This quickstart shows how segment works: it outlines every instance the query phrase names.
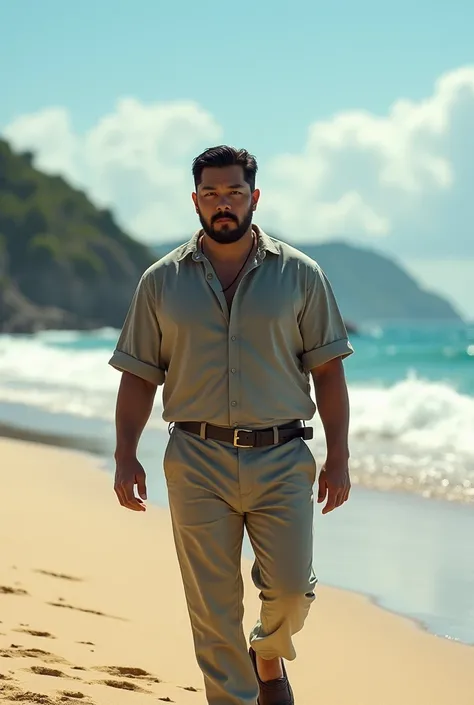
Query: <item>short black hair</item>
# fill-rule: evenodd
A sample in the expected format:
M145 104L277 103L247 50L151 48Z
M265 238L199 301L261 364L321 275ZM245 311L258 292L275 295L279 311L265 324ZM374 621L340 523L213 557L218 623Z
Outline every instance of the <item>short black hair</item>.
M239 149L225 145L220 145L207 149L199 155L193 160L192 169L196 190L201 181L203 169L210 167L224 167L236 165L242 167L245 181L248 183L252 192L255 190L256 175L258 168L256 158L245 149Z

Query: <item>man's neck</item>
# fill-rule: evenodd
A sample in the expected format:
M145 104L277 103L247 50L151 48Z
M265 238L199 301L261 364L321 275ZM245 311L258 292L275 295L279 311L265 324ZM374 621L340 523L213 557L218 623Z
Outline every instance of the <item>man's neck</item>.
M227 263L238 263L248 255L249 251L257 237L255 233L251 227L241 239L234 243L224 244L218 243L204 233L201 240L201 246L205 255L212 261L224 264Z

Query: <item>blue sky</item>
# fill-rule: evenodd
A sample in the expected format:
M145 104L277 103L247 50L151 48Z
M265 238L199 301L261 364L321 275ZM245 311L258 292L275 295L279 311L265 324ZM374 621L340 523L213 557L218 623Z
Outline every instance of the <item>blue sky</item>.
M135 95L144 101L194 99L206 107L224 125L230 141L251 145L261 156L302 146L309 122L349 108L360 108L383 114L397 97L425 98L440 73L474 62L474 3L454 1L401 0L386 10L386 4L370 0L337 2L291 1L219 3L176 0L85 0L72 6L62 0L17 0L0 5L0 21L4 29L0 46L3 94L0 104L0 124L4 124L20 113L35 111L47 105L65 105L71 110L77 130L84 129L113 107L118 95Z
M72 179L84 183L93 197L113 203L123 223L142 239L167 239L191 224L153 202L168 172L181 169L183 173L172 177L174 211L189 208L189 159L214 138L250 148L260 160L263 187L269 185L268 208L261 214L273 225L281 222L287 236L293 222L305 239L344 236L394 254L429 285L436 286L462 302L461 280L467 283L466 258L474 264L474 248L469 243L474 214L466 198L466 183L474 174L461 160L470 133L472 75L460 76L437 94L438 79L474 66L474 2L400 2L389 7L375 1L321 3L296 1L219 3L151 0L85 0L72 6L58 0L17 0L0 4L0 76L1 80L0 129L18 147L35 147L46 170L62 170ZM91 145L105 145L104 116L109 116L120 139L133 146L153 119L163 120L163 129L145 143L170 154L149 167L143 182L135 178L140 165L115 161L115 173L106 172L107 159L99 160ZM401 99L411 101L417 112L401 124L397 117L395 132L380 123ZM379 183L396 180L398 189L421 169L430 174L401 201L398 190L380 192ZM436 130L433 121L441 107L453 127L425 154ZM400 141L400 152L421 149L420 157L400 164L397 156L386 157L391 145ZM308 186L332 144L329 165L311 196ZM358 117L337 126L336 116L360 110ZM155 104L170 106L170 116L150 112ZM117 105L124 98L133 99L135 108L122 111ZM381 155L390 161L383 172L373 171ZM423 135L410 126L421 119L427 127ZM432 100L431 117L423 115L423 102ZM191 102L202 112L198 129ZM304 227L302 216L321 225ZM450 223L455 231L464 231L454 243ZM64 135L61 144L53 140L52 133ZM439 212L440 192L447 206ZM381 129L375 146L368 142ZM279 204L282 198L288 200L284 213ZM429 194L428 179L437 181ZM450 260L448 276L442 262ZM281 170L286 170L286 182L282 185ZM327 125L314 132L311 125ZM343 145L335 155L335 143ZM470 306L466 296L461 305Z

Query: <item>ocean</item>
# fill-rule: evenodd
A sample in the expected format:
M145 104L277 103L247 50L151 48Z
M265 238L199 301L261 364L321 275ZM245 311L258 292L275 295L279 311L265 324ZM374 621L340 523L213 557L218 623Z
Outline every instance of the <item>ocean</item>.
M367 594L385 608L408 616L439 636L474 644L474 399L474 323L408 324L367 326L351 339L356 352L345 363L351 406L351 469L354 488L351 499L344 507L323 518L317 508L315 522L315 566L321 582ZM107 470L113 472L114 412L119 374L107 365L119 331L105 329L92 332L50 331L32 335L0 336L0 425L62 437L73 446L83 447L103 455ZM165 507L167 502L161 462L169 431L161 418L161 397L158 393L153 413L140 445L140 457L148 473L149 500ZM319 465L324 458L324 441L321 422L314 418L315 438L309 443ZM244 551L251 557L248 541Z

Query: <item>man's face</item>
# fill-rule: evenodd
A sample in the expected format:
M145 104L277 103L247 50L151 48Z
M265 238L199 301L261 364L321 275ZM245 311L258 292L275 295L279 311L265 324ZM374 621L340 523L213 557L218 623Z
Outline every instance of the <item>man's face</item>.
M258 190L251 192L249 184L245 181L242 166L229 166L227 167L213 167L205 168L202 173L201 181L197 188L197 193L193 193L193 201L203 229L208 236L220 244L228 244L236 242L242 238L251 226L253 214L260 195Z

